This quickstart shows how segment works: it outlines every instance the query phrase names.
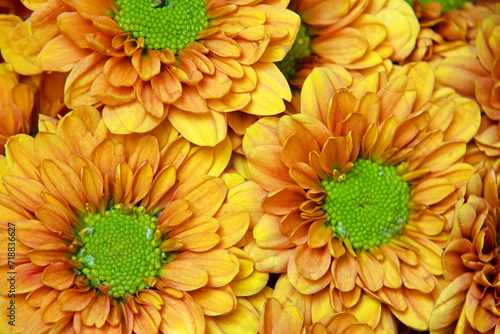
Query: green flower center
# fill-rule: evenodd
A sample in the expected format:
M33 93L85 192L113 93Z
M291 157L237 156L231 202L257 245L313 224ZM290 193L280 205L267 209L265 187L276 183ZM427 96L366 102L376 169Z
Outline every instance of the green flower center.
M124 31L132 33L133 37L137 39L141 37L144 38L146 48L157 50L163 50L168 49L175 53L197 38L197 33L205 29L209 24L206 16L205 1L201 0L115 0L120 9L113 18Z
M393 237L401 235L409 213L407 205L410 195L410 188L397 172L395 166L383 166L369 160L356 160L353 166L346 174L336 179L323 180L321 184L327 195L322 206L327 213L327 220L333 231L344 239L348 239L354 248L369 250L370 247L386 243Z
M80 262L85 267L81 271L90 281L94 287L109 284L108 295L117 298L123 296L127 291L132 294L139 290L147 288L145 282L157 276L157 271L163 265L166 255L160 250L161 234L156 229L157 218L146 213L142 207L133 207L130 213L125 213L122 207L116 206L102 214L87 215L84 219L85 228L81 230L79 234L84 245L72 259Z
M299 59L311 56L310 45L311 37L307 33L307 29L305 25L301 24L295 41L290 50L282 61L275 63L282 72L287 79L289 79L293 77L297 71L297 62Z

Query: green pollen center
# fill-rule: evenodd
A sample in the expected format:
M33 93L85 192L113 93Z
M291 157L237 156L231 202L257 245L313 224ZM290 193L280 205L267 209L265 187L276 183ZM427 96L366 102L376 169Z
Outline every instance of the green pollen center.
M381 245L388 242L392 238L401 235L409 213L407 205L410 195L410 188L397 172L395 166L383 166L368 160L356 160L353 166L348 172L337 179L328 179L321 182L322 187L327 193L324 202L323 207L327 214L327 220L333 231L344 239L349 239L354 249L362 249L369 250L371 246Z
M102 214L87 215L84 219L85 228L80 232L81 241L85 244L72 259L80 262L85 267L81 271L90 281L94 287L109 284L108 295L117 298L123 296L127 291L132 294L139 290L147 288L146 282L151 280L157 276L157 270L161 268L166 256L160 249L161 235L156 229L157 218L146 213L142 207L133 207L130 213L125 214L120 206L116 206Z
M297 62L299 59L311 56L310 45L311 38L307 33L307 29L305 25L301 24L295 41L290 50L282 61L275 63L282 72L287 79L290 79L297 71Z
M115 0L120 9L113 18L123 30L132 33L134 38L144 38L146 48L154 50L170 50L175 53L197 38L197 33L205 29L209 24L206 16L205 1L201 0Z

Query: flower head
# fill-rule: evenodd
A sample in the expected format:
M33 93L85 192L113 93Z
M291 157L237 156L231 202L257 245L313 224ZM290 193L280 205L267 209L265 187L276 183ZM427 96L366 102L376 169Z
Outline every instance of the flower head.
M499 276L498 263L500 259L498 236L498 228L499 188L500 178L495 168L478 168L478 170L467 184L467 191L464 202L457 206L451 237L451 241L444 251L442 258L445 278L449 282L441 294L432 313L430 320L430 329L435 331L448 332L454 329L461 332L471 332L486 333L500 330L499 303L499 297L497 291Z
M366 293L377 296L378 310L384 303L399 320L415 329L424 330L428 327L428 318L441 287L437 279L443 273L440 256L450 228L453 208L463 195L461 188L473 173L473 167L462 162L467 142L474 136L479 126L480 114L478 106L472 101L464 108L457 108L454 100L433 91L433 73L429 65L421 62L394 69L389 78L384 72L373 74L348 91L332 72L324 68L314 69L302 88L301 113L279 118L263 118L248 129L243 142L250 175L267 193L261 204L265 212L253 230L255 241L246 248L257 264L257 269L278 272L286 271L291 284L302 294L314 294L329 285L334 299L337 295L337 311L357 305Z
M460 56L471 57L475 57L475 41L478 29L482 20L493 13L491 7L488 3L480 2L473 6L471 5L464 7L460 6L452 10L445 10L448 4L441 4L438 2L428 2L424 3L417 1L412 5L419 20L421 29L416 43L416 47L408 57L405 62L412 62L424 60L436 66L442 59L452 57Z
M29 20L30 34L44 48L37 54L36 63L42 70L70 72L65 89L65 102L70 109L86 105L103 105L103 119L113 133L147 132L167 118L184 137L196 144L214 146L226 137L228 112L241 111L250 114L275 115L285 109L283 98L290 100L290 89L284 77L273 63L282 59L291 46L299 27L299 17L285 8L282 3L265 0L235 3L231 1L144 1L98 0L66 2L59 0L47 0L36 9Z
M383 62L388 60L397 62L405 59L414 47L419 29L418 22L410 6L402 0L391 0L369 1L363 0L334 2L330 1L292 0L288 7L300 15L302 22L297 38L289 53L278 65L288 78L297 86L301 86L305 78L314 67L322 66L334 69L341 67L352 71L372 72L383 69Z
M386 306L374 311L372 306L377 304L373 298L367 295L363 296L363 304L344 311L336 311L332 306L329 289L326 288L311 296L302 294L293 287L285 274L281 274L270 297L268 291L263 291L259 294L267 294L266 299L262 307L260 334L274 333L288 333L292 334L307 333L330 333L334 334L361 333L397 333L396 321ZM380 313L380 317L374 317L373 313ZM256 299L255 295L252 300Z
M234 321L230 312L237 310L237 296L248 296L261 290L267 281L267 274L254 274L248 256L235 247L244 236L249 225L249 214L243 207L228 200L226 183L218 177L227 165L231 151L228 138L214 148L193 146L167 123L144 135L112 135L106 127L100 113L93 107L77 108L59 121L42 118L36 138L23 135L12 136L6 146L6 156L1 161L2 180L0 213L3 231L15 230L16 263L16 304L24 315L16 325L27 334L62 329L78 332L93 331L104 333L136 332L141 333L170 333L173 329L188 333L204 333L207 323L216 323L219 315ZM7 276L2 275L0 287L0 303L3 307L9 302ZM7 250L8 234L2 234L0 242ZM7 324L3 322L1 332L5 332ZM7 260L1 267L7 271Z
M58 73L45 73L33 76L21 76L12 70L12 65L5 63L0 63L0 87L2 87L0 94L0 153L4 154L4 146L10 136L21 133L30 134L34 133L39 116L42 115L54 117L58 114L62 115L68 112L62 101L63 97L62 89L64 85L65 75Z

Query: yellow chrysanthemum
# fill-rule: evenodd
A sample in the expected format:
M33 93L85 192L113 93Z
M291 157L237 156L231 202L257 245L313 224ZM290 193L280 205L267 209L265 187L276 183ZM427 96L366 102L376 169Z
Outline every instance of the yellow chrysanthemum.
M256 115L273 115L285 110L283 98L289 101L291 93L285 78L274 64L285 56L294 41L299 25L299 16L286 8L286 2L263 0L238 2L222 0L196 1L149 1L97 0L68 2L60 0L39 1L34 4L24 0L25 4L35 10L22 30L8 36L7 52L15 52L19 61L34 60L31 55L24 55L17 45L31 39L31 50L41 49L36 55L36 63L42 70L70 72L65 88L65 102L69 108L104 104L103 119L113 133L147 132L167 118L184 137L196 144L214 146L226 137L228 113L236 111Z
M265 290L258 294L265 294L267 298L262 306L259 334L283 333L296 334L305 333L310 334L323 333L340 334L397 333L396 321L387 307L381 307L381 314L375 314L367 312L368 306L378 303L375 299L367 295L363 296L363 306L337 312L331 304L337 302L330 299L330 290L326 288L312 295L304 295L297 291L290 283L286 274L281 274L272 293L269 297L269 291ZM255 306L258 296L254 296L251 300Z
M430 319L430 331L437 333L492 333L500 331L500 299L498 294L499 276L499 269L498 265L500 260L498 231L499 225L499 193L500 177L494 168L481 168L468 182L465 202L459 203L456 210L453 228L451 234L451 241L444 251L442 259L444 270L444 276L449 283L440 296Z
M0 153L4 154L4 146L10 136L21 133L29 134L36 130L36 126L39 115L45 115L54 117L58 114L63 114L67 112L62 101L64 81L66 77L64 74L55 73L51 74L47 73L28 77L20 76L12 70L12 66L6 63L0 63Z
M1 252L0 303L4 319L9 313L8 307L13 299L18 313L15 327L2 320L0 332L41 333L47 331L109 333L173 333L204 333L208 324L224 327L227 321L239 322L236 297L255 294L265 286L268 274L254 273L253 263L247 254L235 247L245 235L250 221L249 214L243 207L227 199L228 188L222 178L216 177L226 168L231 152L229 140L225 140L213 148L193 146L167 123L162 123L153 131L145 134L111 135L99 112L90 106L76 109L60 120L45 119L40 122L37 136L18 135L10 138L6 146L6 156L0 160L2 177L0 200ZM11 274L16 276L15 296L9 295ZM8 247L15 247L14 251L7 253Z
M348 91L339 78L326 68L315 68L302 87L301 113L280 118L266 117L249 127L243 141L250 177L268 193L261 202L265 213L253 229L255 241L245 248L255 261L257 270L273 272L286 272L292 285L302 294L314 294L328 286L340 308L360 307L370 314L380 314L382 305L387 305L393 314L405 324L415 329L426 330L429 316L441 287L436 277L442 275L441 257L442 247L446 243L454 206L463 196L461 188L473 173L473 167L462 162L467 142L474 136L479 126L480 112L476 103L433 94L434 74L427 63L414 63L394 70L389 78L385 72L372 74ZM366 294L377 297L377 304L365 305L362 301Z
M319 0L291 0L289 8L300 15L302 22L297 38L292 48L283 61L277 64L287 76L296 86L301 86L305 78L314 67L322 66L334 69L340 67L355 71L371 72L383 69L382 63L386 60L395 61L403 61L414 48L419 29L418 21L411 7L402 0L379 0L373 1L361 0L351 1L343 0L339 1Z

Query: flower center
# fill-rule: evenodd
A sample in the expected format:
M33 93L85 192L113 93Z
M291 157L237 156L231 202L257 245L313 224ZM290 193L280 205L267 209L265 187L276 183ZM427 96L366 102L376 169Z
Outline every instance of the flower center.
M157 270L161 268L166 256L159 248L161 241L161 234L156 229L157 218L145 213L143 207L133 207L129 213L125 213L123 206L118 205L102 214L87 215L84 219L85 228L81 230L79 234L84 245L72 259L80 262L85 268L81 270L86 276L94 287L109 284L108 295L117 298L123 296L126 291L132 294L139 290L146 288L145 280L151 280L157 276Z
M287 79L290 79L297 71L297 62L299 59L311 56L310 46L310 42L311 38L307 33L307 29L305 25L301 24L295 41L290 50L282 61L275 63L282 72Z
M324 202L323 207L327 214L327 221L331 225L333 232L345 239L349 239L354 249L362 248L366 250L373 246L384 244L393 237L401 235L409 213L407 205L410 195L410 188L397 172L395 166L383 166L369 160L356 160L353 166L348 172L337 179L329 179L321 182L323 188L327 193Z
M123 30L132 33L134 38L144 38L146 48L157 50L163 50L168 49L175 53L180 49L184 48L187 44L196 40L198 32L204 30L208 25L208 20L206 16L205 1L201 0L115 0L120 9L113 18L120 26Z

